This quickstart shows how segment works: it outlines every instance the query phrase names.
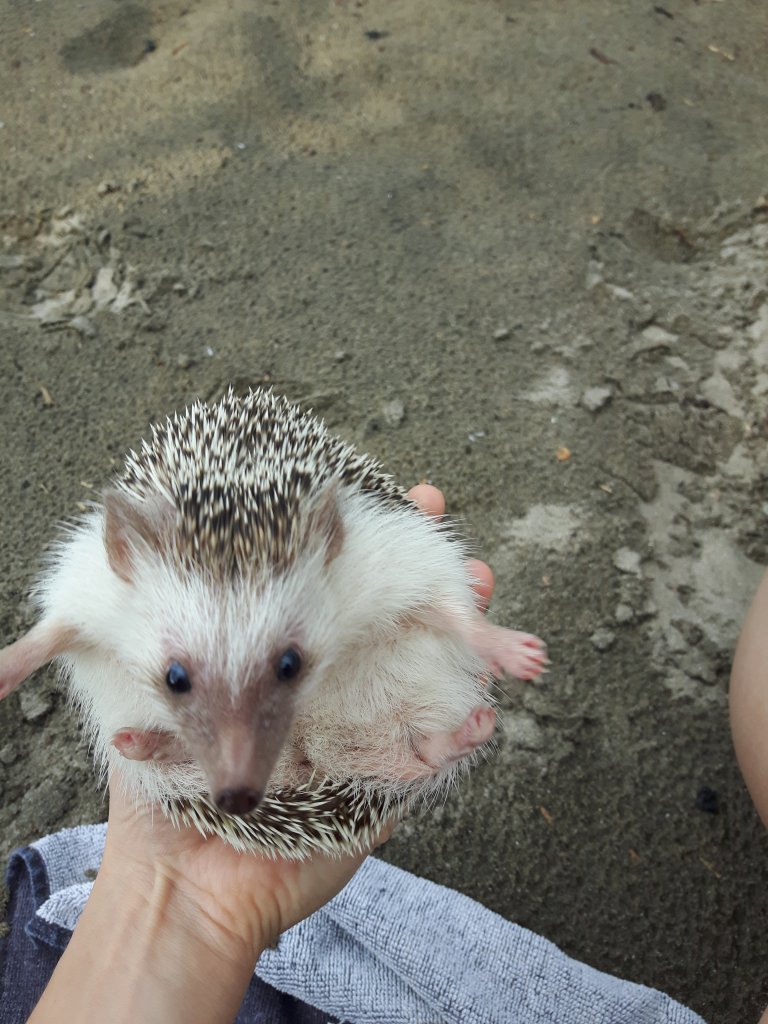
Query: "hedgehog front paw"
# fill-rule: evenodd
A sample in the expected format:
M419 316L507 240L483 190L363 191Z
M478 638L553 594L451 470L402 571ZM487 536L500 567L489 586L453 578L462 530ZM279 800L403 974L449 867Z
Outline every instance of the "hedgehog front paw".
M187 759L183 749L178 739L170 733L162 731L142 730L127 728L119 731L113 735L111 742L121 755L129 760L163 762L181 762Z

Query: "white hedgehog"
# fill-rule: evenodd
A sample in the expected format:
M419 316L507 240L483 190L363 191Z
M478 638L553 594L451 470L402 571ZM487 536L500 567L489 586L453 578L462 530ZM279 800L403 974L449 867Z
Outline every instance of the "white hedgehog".
M465 566L466 550L443 522L423 514L376 462L329 434L321 422L267 391L254 391L242 399L230 392L216 405L197 404L152 429L152 439L130 454L115 486L57 545L36 589L41 618L28 634L0 652L0 699L50 659L58 659L104 772L116 763L137 799L158 804L173 818L222 835L236 846L301 857L315 848L337 851L366 842L386 816L453 780L457 765L492 736L497 716L486 688L487 672L533 678L547 661L541 640L488 623L478 610Z

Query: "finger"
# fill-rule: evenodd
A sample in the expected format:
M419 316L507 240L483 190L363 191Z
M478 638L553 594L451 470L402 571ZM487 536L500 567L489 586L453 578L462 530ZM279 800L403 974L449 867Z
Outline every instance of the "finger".
M478 597L478 606L481 610L485 610L490 602L494 588L494 577L492 571L488 565L480 560L470 559L467 563L468 572L472 581L472 585ZM441 491L432 485L426 484L419 484L409 490L408 495L415 502L428 514L441 517L445 511L445 500Z
M408 495L423 511L430 515L437 516L442 516L445 512L445 500L441 491L437 488L428 484L419 484L409 490Z
M495 582L493 572L487 564L477 559L469 559L467 563L467 570L478 599L478 606L482 611L486 610L493 594Z

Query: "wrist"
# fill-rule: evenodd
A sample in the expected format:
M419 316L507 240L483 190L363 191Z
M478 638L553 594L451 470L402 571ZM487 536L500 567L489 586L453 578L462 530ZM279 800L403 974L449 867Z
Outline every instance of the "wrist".
M242 928L229 928L219 914L215 915L177 880L155 867L116 861L105 855L89 901L49 986L31 1019L36 1024L59 1021L61 1006L66 1006L68 1018L85 1024L134 1022L139 1019L146 1024L209 1024L234 1020L263 947L259 928L244 934Z
M94 886L93 894L105 908L114 907L127 931L135 930L143 936L148 946L163 948L169 956L175 951L184 955L185 961L190 956L217 961L221 967L239 971L246 965L251 972L268 941L264 937L261 921L254 915L243 913L243 901L237 907L229 908L226 901L198 888L189 879L175 873L164 864L139 864L105 855Z

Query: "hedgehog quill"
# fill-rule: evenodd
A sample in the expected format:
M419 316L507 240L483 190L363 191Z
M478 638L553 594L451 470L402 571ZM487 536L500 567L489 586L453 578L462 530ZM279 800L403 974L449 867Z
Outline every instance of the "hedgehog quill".
M360 846L415 799L444 789L494 733L496 712L487 688L488 674L534 678L547 662L540 639L491 624L480 613L466 572L466 548L445 523L423 514L377 463L329 433L320 421L271 392L258 390L239 398L231 391L217 404L197 403L155 427L104 496L55 546L34 592L41 618L26 635L0 652L0 699L46 662L57 661L104 774L116 764L135 799L159 805L172 819L221 836L238 848L300 858L317 849L338 852Z

